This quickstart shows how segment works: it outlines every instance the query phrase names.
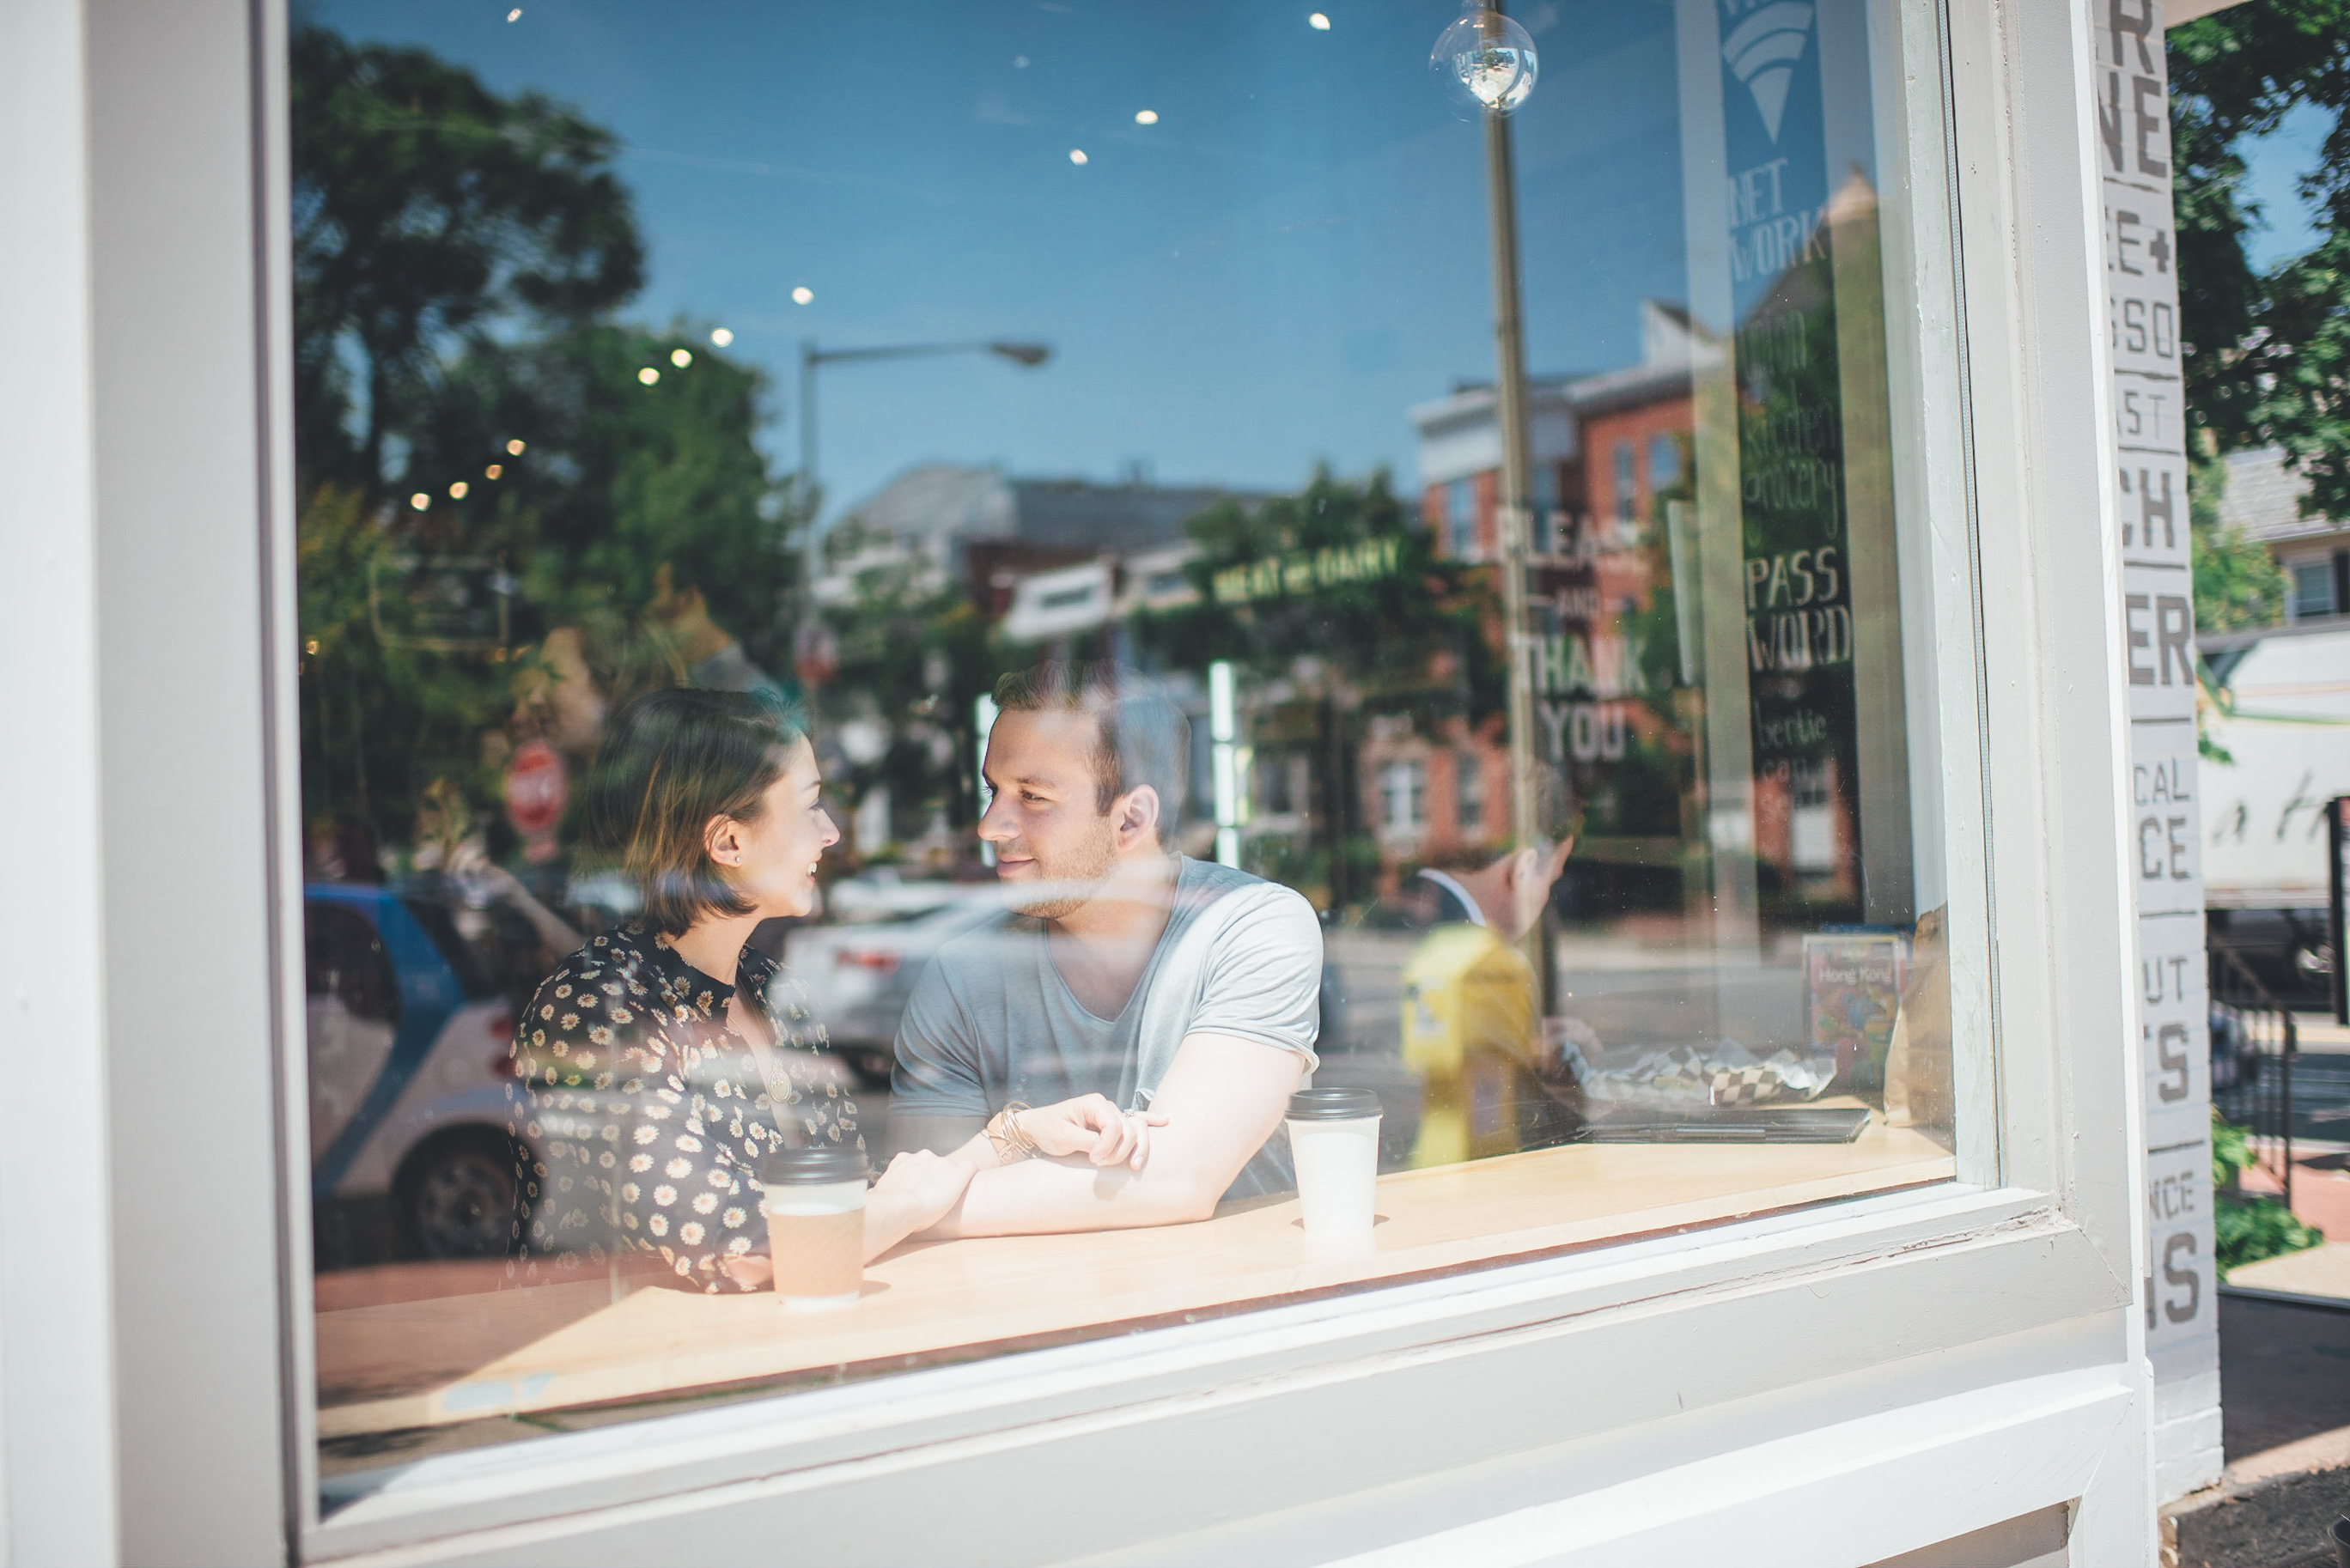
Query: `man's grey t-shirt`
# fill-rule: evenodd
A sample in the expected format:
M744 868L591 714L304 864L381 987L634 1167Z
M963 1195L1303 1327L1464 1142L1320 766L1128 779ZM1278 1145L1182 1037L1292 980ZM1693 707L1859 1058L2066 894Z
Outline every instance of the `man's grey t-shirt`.
M1183 1037L1198 1032L1234 1036L1296 1054L1302 1079L1315 1065L1323 940L1314 909L1294 890L1217 864L1180 857L1169 922L1132 996L1116 1020L1093 1015L1072 993L1050 954L1044 920L1014 915L943 944L914 989L896 1037L891 1110L897 1116L989 1116L1009 1101L1041 1106L1095 1092L1129 1111L1148 1107ZM1294 1189L1284 1140L1278 1130L1227 1190L1230 1198Z

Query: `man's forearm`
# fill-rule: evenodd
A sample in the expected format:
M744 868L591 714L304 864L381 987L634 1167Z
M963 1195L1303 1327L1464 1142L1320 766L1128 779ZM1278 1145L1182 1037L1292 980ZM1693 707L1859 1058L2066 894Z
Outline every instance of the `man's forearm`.
M939 1237L1045 1233L1173 1224L1208 1219L1237 1173L1274 1132L1304 1064L1290 1053L1237 1037L1203 1033L1187 1036L1150 1106L1155 1127L1140 1172L1123 1163L1097 1168L1086 1157L1037 1158L1000 1165L983 1132L951 1157L976 1168L958 1204L924 1235Z

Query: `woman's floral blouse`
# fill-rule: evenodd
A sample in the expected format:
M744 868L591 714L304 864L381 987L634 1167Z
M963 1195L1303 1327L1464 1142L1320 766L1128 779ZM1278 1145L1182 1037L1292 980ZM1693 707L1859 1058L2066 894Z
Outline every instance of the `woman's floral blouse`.
M518 1173L530 1228L525 1252L561 1252L568 1262L589 1236L556 1235L537 1213L559 1209L561 1228L588 1230L596 1208L612 1217L619 1248L659 1254L679 1276L713 1293L738 1288L719 1262L751 1251L764 1237L756 1175L763 1156L775 1149L829 1143L862 1147L854 1101L836 1085L803 1070L827 1039L796 981L782 978L775 961L747 947L741 955L737 983L768 1019L784 1082L765 1082L752 1047L726 1023L726 1008L736 989L695 970L660 936L631 926L595 939L543 981L515 1029L514 1115L517 1147L536 1146L543 1160ZM559 1206L538 1203L542 1190L572 1198ZM601 1201L577 1202L582 1189Z

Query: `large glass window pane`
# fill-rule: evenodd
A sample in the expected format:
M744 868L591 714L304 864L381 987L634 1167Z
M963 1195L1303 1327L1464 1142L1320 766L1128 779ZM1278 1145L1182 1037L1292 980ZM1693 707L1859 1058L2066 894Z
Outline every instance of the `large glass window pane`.
M1890 5L1551 0L1518 18L1392 0L1309 15L1251 5L695 8L577 0L510 8L320 0L299 8L292 49L309 1116L322 1469L342 1497L404 1458L1039 1345L1950 1178L1957 1116L1951 991L1979 988L1981 929L1948 931L1947 847L1977 832L1944 778L1940 713L1971 711L1962 572L1929 555L1963 520L1928 516L1920 387L1950 374L1948 346L1918 340L1919 253L1946 242L1938 152L1910 144L1939 98Z

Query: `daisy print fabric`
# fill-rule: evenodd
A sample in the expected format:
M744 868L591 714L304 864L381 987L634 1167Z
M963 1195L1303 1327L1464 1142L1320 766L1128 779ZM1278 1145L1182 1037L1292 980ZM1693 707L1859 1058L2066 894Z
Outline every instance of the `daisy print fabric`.
M516 1173L521 1211L515 1223L523 1256L508 1272L530 1271L535 1253L567 1270L602 1260L605 1247L659 1256L674 1274L711 1293L740 1290L721 1262L752 1252L764 1239L756 1172L764 1155L781 1148L830 1144L862 1148L854 1101L827 1075L807 1071L827 1038L805 1004L805 992L764 954L744 949L733 987L693 969L657 933L629 927L596 938L542 982L515 1032L511 1128L517 1151L531 1151ZM751 1045L727 1023L727 1007L738 986L763 1012L775 1036L775 1081L764 1075Z

